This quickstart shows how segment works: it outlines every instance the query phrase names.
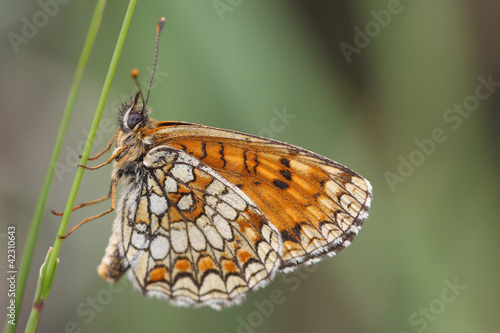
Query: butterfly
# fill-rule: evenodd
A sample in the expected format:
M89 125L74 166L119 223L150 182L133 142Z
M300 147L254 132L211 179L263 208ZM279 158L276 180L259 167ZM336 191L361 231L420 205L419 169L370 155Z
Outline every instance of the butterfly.
M117 208L117 214L110 239L98 271L101 277L111 282L118 282L126 272L135 285L144 295L162 298L178 305L191 306L208 306L218 309L242 302L247 293L268 284L278 272L289 272L301 265L306 265L334 255L350 244L368 216L372 197L372 189L369 181L350 169L327 158L302 148L267 138L185 122L169 121L156 121L150 117L150 110L140 91L122 105L118 118L120 126L105 150L92 159L98 158L116 142L116 147L111 157L104 163L86 169L96 169L113 162L112 180L108 196L75 207L75 209L112 198L110 210L84 220L66 235L82 224L108 213ZM117 183L124 183L121 197L116 205ZM133 75L137 85L137 71Z

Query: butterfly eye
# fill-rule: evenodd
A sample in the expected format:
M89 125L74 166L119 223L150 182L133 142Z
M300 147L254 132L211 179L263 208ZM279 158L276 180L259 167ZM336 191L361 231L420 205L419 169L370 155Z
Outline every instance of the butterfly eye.
M130 114L127 120L127 127L130 129L132 129L139 123L143 120L143 115L142 115L138 113L132 113L134 114Z

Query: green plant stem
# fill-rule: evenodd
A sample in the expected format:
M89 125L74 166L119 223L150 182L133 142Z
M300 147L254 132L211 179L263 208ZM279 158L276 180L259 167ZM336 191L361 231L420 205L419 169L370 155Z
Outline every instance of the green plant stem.
M42 301L34 304L37 310L35 311L31 311L25 331L26 332L35 332L38 325L39 320L41 316L41 312L44 304L42 299ZM46 263L48 257L52 251L52 246L48 251L45 260L40 269L39 276L35 293L34 299L37 300L40 298L41 285L43 278L41 278L45 275ZM56 267L60 261L56 260Z
M15 311L16 317L14 322L17 324L22 303L31 263L43 215L46 210L46 204L49 196L54 175L57 164L69 124L84 70L95 40L101 22L106 0L100 0L95 7L94 13L85 42L74 76L73 80L61 121L52 153L50 158L43 185L39 195L31 222L23 253L20 266L18 270L15 303ZM16 325L9 324L7 319L3 332L10 333L15 332Z
M35 296L30 317L27 324L25 332L35 332L45 300L47 299L50 293L57 267L57 258L62 242L60 236L64 235L82 178L84 169L83 167L78 167L73 184L68 199L58 232L54 242L53 249L49 253L45 263L41 270L39 285L39 290ZM83 152L80 164L86 164L99 123L104 107L123 46L137 0L130 0L109 68L107 74L100 97L97 108Z

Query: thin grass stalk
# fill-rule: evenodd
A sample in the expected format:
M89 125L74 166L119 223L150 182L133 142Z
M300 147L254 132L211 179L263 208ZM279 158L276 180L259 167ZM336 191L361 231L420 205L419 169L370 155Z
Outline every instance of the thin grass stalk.
M75 177L61 221L59 229L52 248L49 252L47 257L40 271L40 275L31 313L26 328L25 332L35 332L46 300L50 293L55 276L58 264L57 257L61 248L62 240L60 237L64 235L75 200L84 171L84 167L78 167ZM88 159L93 142L102 114L104 107L117 66L118 62L128 30L137 0L130 0L110 64L100 97L96 111L82 155L80 164L85 165Z
M74 76L58 131L53 151L50 158L43 185L38 198L30 225L18 272L17 280L14 312L16 315L13 326L6 319L4 330L5 333L12 333L16 331L16 325L19 318L19 314L24 296L31 263L43 215L46 210L46 204L50 193L55 171L69 124L76 99L85 67L93 46L101 22L106 0L99 0L96 5L88 32Z

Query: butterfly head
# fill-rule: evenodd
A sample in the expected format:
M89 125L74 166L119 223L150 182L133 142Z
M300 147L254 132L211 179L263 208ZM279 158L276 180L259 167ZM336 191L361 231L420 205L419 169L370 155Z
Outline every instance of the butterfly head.
M144 102L141 97L141 93L139 91L134 97L125 102L122 106L119 116L119 123L121 130L125 133L132 132L136 132L147 125L149 121L150 108L146 107Z

